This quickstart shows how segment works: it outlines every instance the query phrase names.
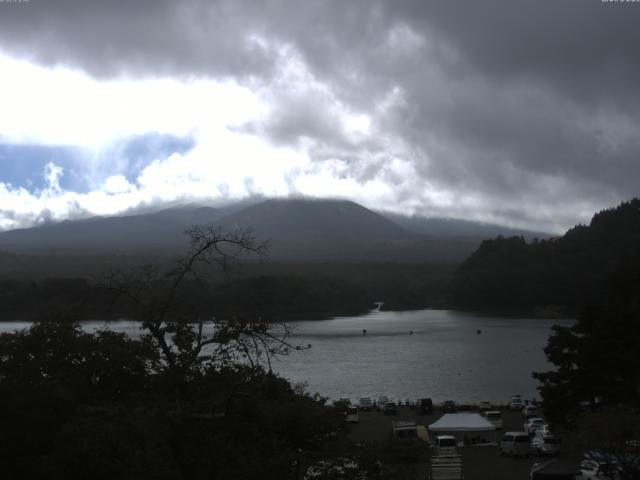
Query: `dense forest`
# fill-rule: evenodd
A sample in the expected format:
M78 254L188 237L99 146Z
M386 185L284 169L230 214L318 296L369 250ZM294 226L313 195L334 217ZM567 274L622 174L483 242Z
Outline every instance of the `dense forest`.
M463 263L455 273L452 285L452 299L455 306L463 308L519 309L552 308L558 307L564 311L573 310L584 304L602 302L606 294L606 280L621 259L636 254L640 249L640 199L634 199L618 206L595 214L588 226L580 225L573 228L560 238L527 242L521 237L499 238L484 241L475 253Z
M640 452L637 447L640 428L640 293L640 254L623 257L607 280L604 301L581 309L576 322L570 326L555 325L544 351L553 369L543 372L534 372L533 376L538 381L545 417L553 426L555 433L560 435L566 448L575 452L598 451L602 459L617 466L616 479L640 479Z
M338 315L359 314L372 309L378 301L384 302L385 309L407 309L442 306L446 304L448 284L455 268L453 264L420 264L414 265L390 264L292 264L278 263L266 264L248 263L233 268L228 275L214 274L203 275L196 280L189 280L179 293L179 300L192 306L200 315L212 312L219 317L232 315L259 316L271 319L319 319ZM53 311L63 311L83 319L133 318L132 306L124 302L114 303L114 292L106 287L107 275L89 278L0 279L0 320L26 320L39 317Z

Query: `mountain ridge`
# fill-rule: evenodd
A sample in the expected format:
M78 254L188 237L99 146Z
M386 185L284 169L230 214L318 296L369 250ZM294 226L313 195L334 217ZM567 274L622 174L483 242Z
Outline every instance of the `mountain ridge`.
M268 199L257 202L243 202L215 208L204 205L177 205L170 208L148 213L131 213L125 216L95 217L9 231L0 233L0 249L15 253L39 254L62 253L68 254L137 253L180 254L188 247L188 239L184 233L191 225L212 223L228 228L250 228L259 240L271 240L270 257L275 260L296 261L390 261L415 262L436 260L458 262L473 252L482 239L472 228L466 237L459 223L455 234L446 235L441 228L437 234L431 235L411 227L411 221L404 226L384 215L347 200L295 198L291 199Z

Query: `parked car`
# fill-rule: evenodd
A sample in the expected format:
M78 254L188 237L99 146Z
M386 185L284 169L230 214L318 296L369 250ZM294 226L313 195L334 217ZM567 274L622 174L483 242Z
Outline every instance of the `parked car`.
M454 401L452 400L447 400L443 402L442 411L446 413L452 413L456 412L456 406Z
M457 454L457 443L455 437L450 435L438 435L435 439L435 444L434 444L437 456L449 456Z
M503 427L503 423L502 412L498 411L488 411L484 413L485 418L497 429L502 429Z
M527 457L530 453L530 440L529 435L525 432L505 432L500 443L500 454L503 455L520 456Z
M531 417L526 421L524 425L524 429L528 435L533 436L537 430L544 428L545 422L543 418L537 417Z
M536 432L531 443L532 449L537 453L541 455L555 455L559 454L560 450L560 440L552 434L547 431L541 429Z
M569 460L553 459L534 463L530 470L528 479L533 480L582 480L582 476L579 468L573 461Z
M368 411L372 409L372 402L371 398L367 397L363 397L359 399L359 406L360 410L364 411Z
M598 479L606 479L610 480L619 478L618 470L616 466L609 462L603 462L592 460L585 460L580 464L580 468L583 480Z
M383 412L386 415L393 415L397 414L397 407L395 403L393 402L387 402L385 405Z
M538 415L538 410L536 406L532 405L526 405L522 408L521 413L522 417L526 419L533 417L537 417Z
M346 476L349 477L355 474L359 471L359 465L349 458L341 457L331 461L327 460L319 460L308 467L304 473L303 479L307 480L333 478L342 478Z
M358 423L359 421L359 415L358 408L354 406L350 406L347 408L346 415L346 419L347 423Z
M481 401L478 408L480 412L481 411L487 411L492 410L493 407L489 401Z
M510 398L509 406L510 410L517 411L521 410L524 407L524 403L520 395L515 395Z
M633 453L640 454L640 440L627 440L624 445L624 449L629 453Z
M420 413L423 414L431 414L433 411L433 402L431 398L424 398L420 399Z

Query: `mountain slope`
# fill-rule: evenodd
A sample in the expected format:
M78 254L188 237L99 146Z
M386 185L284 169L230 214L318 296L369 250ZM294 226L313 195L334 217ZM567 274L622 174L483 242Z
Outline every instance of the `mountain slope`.
M114 252L163 249L172 250L187 247L184 232L190 225L214 221L225 213L211 207L198 207L196 208L173 208L153 213L116 217L94 217L84 220L67 221L31 228L8 231L0 234L0 248L18 252L39 253L48 251L80 253L86 251L97 251L106 250Z
M16 253L70 255L139 254L150 255L183 253L189 243L184 231L194 224L217 224L229 229L250 227L259 240L270 240L269 258L280 261L365 262L400 262L409 263L429 261L448 262L460 262L476 249L483 238L475 234L474 225L459 224L453 235L451 228L445 233L441 227L433 232L424 229L417 233L401 226L388 218L350 201L334 200L284 199L263 201L259 203L242 202L222 208L215 208L192 205L172 208L156 212L118 217L98 217L0 233L0 249Z
M273 199L246 208L236 213L220 219L219 223L228 227L250 227L258 237L269 238L305 239L320 236L326 238L355 239L362 240L369 238L383 238L396 239L408 236L407 232L399 226L386 218L354 202L334 200L292 199L285 200Z

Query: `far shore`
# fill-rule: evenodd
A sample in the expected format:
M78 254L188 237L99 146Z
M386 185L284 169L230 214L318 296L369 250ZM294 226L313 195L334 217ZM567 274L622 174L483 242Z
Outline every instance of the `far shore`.
M330 312L292 312L275 315L262 315L258 313L241 313L234 316L244 318L263 318L274 323L298 321L316 321L329 320L341 317L354 317L377 312L402 312L426 310L450 310L475 316L485 317L511 318L515 320L521 318L550 320L548 319L568 320L576 318L579 310L573 307L526 307L493 309L489 308L457 308L453 305L442 305L426 306L418 308L385 308L385 304L380 308L354 309ZM0 314L0 323L10 323L44 321L51 320L51 315L47 313L17 312ZM110 313L94 313L89 317L78 321L82 323L87 322L106 322L137 321L134 319L128 318ZM224 317L220 314L220 318L230 318L231 314ZM74 318L74 314L70 313L68 318Z

